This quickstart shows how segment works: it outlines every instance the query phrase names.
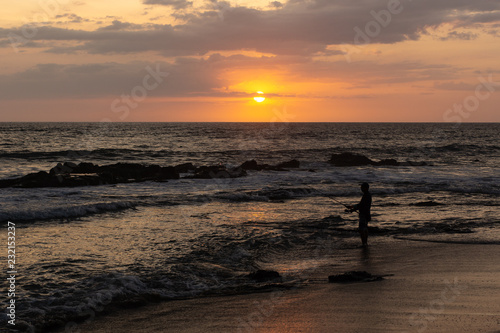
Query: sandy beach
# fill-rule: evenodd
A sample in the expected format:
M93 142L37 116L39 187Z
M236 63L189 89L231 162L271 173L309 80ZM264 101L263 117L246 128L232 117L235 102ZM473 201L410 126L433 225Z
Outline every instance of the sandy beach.
M499 297L500 247L496 245L474 244L453 244L375 239L368 250L357 248L344 249L340 257L348 259L339 264L332 256L332 264L313 269L303 275L309 281L297 288L262 293L173 301L131 309L96 317L96 321L76 326L82 332L290 332L500 332L500 306ZM364 283L336 284L327 282L327 276L351 270L361 270L376 274L388 275L381 281Z

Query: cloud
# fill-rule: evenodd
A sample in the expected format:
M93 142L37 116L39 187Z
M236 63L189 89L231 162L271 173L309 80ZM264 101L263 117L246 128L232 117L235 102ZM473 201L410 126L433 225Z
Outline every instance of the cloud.
M108 97L112 99L131 92L134 87L142 85L145 76L149 73L147 68L170 73L157 88L149 92L148 96L154 97L235 96L243 96L249 92L227 88L260 79L260 73L277 73L285 82L306 83L316 82L321 83L326 87L333 82L344 82L345 92L349 91L349 85L366 88L376 84L397 85L408 82L454 80L458 69L445 65L427 65L411 62L402 62L386 64L377 64L373 62L360 62L348 66L344 61L330 62L308 60L298 56L286 57L251 57L243 55L224 56L217 53L205 58L183 57L171 62L160 62L156 63L139 61L122 64L113 62L89 64L83 65L39 64L27 70L13 74L0 76L0 99L39 99ZM224 73L236 70L246 72L242 78L229 80Z
M282 6L266 10L231 5L225 2L212 1L208 9L198 9L190 13L176 15L185 22L177 25L135 25L117 20L110 26L92 31L61 29L50 27L40 28L33 40L61 40L78 42L76 47L57 47L49 51L59 53L81 51L97 54L135 53L154 51L167 57L201 55L215 51L242 50L251 50L279 55L292 55L309 56L328 53L328 46L355 43L356 27L365 33L370 29L378 33L369 38L368 43L396 43L408 40L417 40L427 29L447 24L463 27L475 27L479 24L492 24L499 21L500 2L496 0L485 0L476 2L465 0L423 0L401 3L400 13L387 16L387 0L372 0L369 5L361 1L322 0L310 1L290 0ZM147 0L156 4L185 7L189 3L184 1ZM466 31L450 33L447 39L458 38L474 38L474 33ZM3 31L7 33L12 32L20 34L20 29ZM373 30L376 24L379 31ZM220 9L218 4L225 4Z
M149 5L157 5L170 6L174 8L175 9L184 9L192 6L193 2L191 2L183 0L144 0L143 3Z
M98 31L113 31L134 30L141 30L145 28L145 26L143 25L130 23L128 22L123 22L119 20L113 20L111 25L99 28Z
M277 1L272 1L274 2L270 2L270 6L276 8L282 8L283 6L283 4L281 2Z
M453 31L449 32L447 36L438 38L443 41L452 40L473 40L477 38L478 38L478 34L474 33L462 32Z
M477 83L473 84L470 84L463 82L445 81L447 82L436 83L434 84L434 88L441 90L458 91L471 91L471 92L475 91L476 87L477 87Z
M183 58L173 63L161 62L157 63L143 62L133 62L122 64L112 62L81 65L39 64L25 71L9 75L0 75L0 99L29 99L74 98L115 97L124 94L129 94L134 87L143 85L144 79L151 72L146 68L163 73L169 74L157 88L149 92L148 96L164 97L171 96L189 96L206 95L226 86L228 83L221 79L217 73L217 66L212 59L205 59Z
M457 17L458 21L458 26L468 26L473 24L488 23L496 23L500 22L500 10L496 9L498 10L493 10L488 12L480 13L465 13Z
M74 23L91 22L91 20L82 18L82 17L77 15L73 13L66 13L68 14L64 14L56 15L55 17L56 19L60 19L64 18L69 20L67 21L60 21L57 23Z

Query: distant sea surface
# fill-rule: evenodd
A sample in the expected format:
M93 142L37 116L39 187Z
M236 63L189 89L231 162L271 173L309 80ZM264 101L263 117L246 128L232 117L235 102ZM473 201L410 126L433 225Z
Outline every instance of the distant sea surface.
M169 166L190 162L198 166L223 164L231 168L253 158L259 163L275 164L293 159L300 160L300 168L287 171L249 171L246 177L231 179L190 179L67 188L0 188L0 216L3 244L7 241L7 220L16 223L17 305L16 319L22 324L46 331L53 325L72 327L78 319L91 319L92 314L121 305L215 294L241 293L256 290L266 285L247 278L248 273L262 268L278 270L286 283L304 276L302 271L311 265L346 259L335 255L335 249L355 248L359 244L356 215L345 213L341 205L327 197L332 196L342 203L353 204L360 200L359 182L370 182L373 199L370 243L398 238L426 241L490 244L500 244L500 124L341 123L20 123L0 123L0 179L18 177L32 172L47 171L60 162L90 162L101 165L123 162ZM400 161L426 162L426 166L390 166L335 167L328 163L331 155L343 152L362 154L374 160L391 158ZM8 300L2 293L3 309Z

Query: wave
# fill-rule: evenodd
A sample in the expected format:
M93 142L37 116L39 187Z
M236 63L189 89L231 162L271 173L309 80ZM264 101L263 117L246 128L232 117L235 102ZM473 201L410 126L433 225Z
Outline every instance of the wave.
M121 157L125 159L139 155L152 158L180 156L204 156L209 160L216 155L217 158L232 157L239 159L243 156L254 156L260 159L265 159L266 163L270 159L274 160L276 156L290 158L295 158L302 159L302 163L315 162L326 162L331 154L341 152L350 152L367 155L371 158L396 158L417 152L421 155L428 156L433 153L447 153L468 152L482 154L494 153L500 151L500 146L494 145L486 145L464 144L453 143L444 145L432 145L409 147L378 147L358 148L352 147L302 148L269 150L255 149L247 149L211 150L202 152L186 151L174 151L166 149L147 149L151 146L143 145L136 145L131 148L102 148L89 150L85 149L46 151L31 151L27 150L19 151L6 151L0 152L0 158L23 159L33 159L66 158L69 160L79 160L86 157L111 158ZM10 146L11 144L3 142L2 146ZM320 156L326 157L322 161Z
M327 199L333 197L343 202L354 198L359 199L359 191L356 186L348 189L328 190L318 190L311 186L287 187L278 186L253 190L243 190L239 189L210 193L201 195L194 193L182 195L149 194L132 199L128 196L115 196L111 198L103 198L103 202L75 202L68 205L67 201L63 201L56 206L48 207L41 206L34 208L27 206L16 208L11 204L12 208L0 210L0 222L13 221L25 222L30 221L40 221L58 219L75 219L87 216L143 207L160 207L178 205L196 205L200 203L219 202L233 202L237 203L254 202L275 202L280 203L292 200L297 200L309 198L316 198ZM398 194L423 193L428 194L434 192L465 193L470 194L474 193L495 196L500 194L500 188L496 186L482 186L478 184L474 186L451 186L427 184L405 184L405 186L398 186L372 189L372 194L376 197ZM497 206L496 200L486 200L458 203L454 205L468 205ZM402 205L397 202L378 202L375 206L388 207ZM58 193L55 197L64 197L76 192Z
M46 220L61 219L76 218L105 213L110 212L115 212L135 208L137 204L135 203L120 201L122 202L95 203L89 204L68 206L33 210L28 210L8 212L0 212L0 222L13 221L25 222L32 221Z
M146 265L131 266L126 272L110 272L94 275L87 275L78 282L57 284L55 280L49 285L42 285L34 278L33 283L37 285L36 291L23 299L24 307L19 310L21 319L29 318L30 324L43 331L45 328L70 321L83 321L91 314L118 306L144 305L159 300L171 300L181 298L254 292L267 289L286 287L293 279L286 276L279 280L260 281L252 278L250 274L259 268L257 261L274 249L290 249L294 244L295 240L304 236L299 233L284 235L257 230L253 227L228 225L223 227L215 234L209 233L193 240L190 252L180 257L169 257L151 268ZM76 274L72 269L68 269L66 274ZM86 264L79 269L85 273ZM65 281L64 276L60 276L61 281Z
M95 157L103 158L124 157L139 154L143 154L144 150L124 149L97 149L95 150L71 150L49 151L42 151L36 152L30 151L6 152L0 153L0 158L23 159L49 159L53 158L64 157L70 160L77 160L82 158Z
M414 241L425 242L438 243L453 244L457 244L480 245L500 245L500 241L494 240L473 239L467 240L469 239L457 240L444 239L430 238L425 238L425 236L418 237L398 236L394 236L395 239Z
M169 300L182 298L243 293L290 286L301 277L305 277L302 273L281 272L284 283L272 281L263 282L252 280L248 274L260 268L260 262L269 267L282 254L295 253L294 249L304 247L313 255L329 256L337 250L349 246L353 238L358 238L356 227L349 221L333 215L320 219L302 219L279 222L258 222L248 221L239 225L221 225L217 231L210 232L195 239L189 240L191 250L186 254L175 257L169 256L145 265L139 263L129 266L130 270L89 275L72 284L65 283L57 284L53 281L47 286L40 285L35 278L36 292L22 299L26 307L20 310L20 318L28 318L38 329L70 321L84 321L91 314L118 306L134 306L143 305L160 300ZM432 235L461 234L466 228L476 225L479 221L462 221L450 229L439 228L439 223L429 223L417 228L370 228L372 235L392 235L409 239ZM75 264L74 262L63 262L59 266ZM68 273L60 274L74 274L73 269L67 269ZM81 271L85 272L86 264L81 266ZM60 276L61 281L66 281L64 276ZM349 239L345 243L341 239Z
M275 188L263 189L252 191L238 192L240 191L230 192L220 192L214 195L213 198L236 202L257 201L268 201L292 199L297 198L311 196L321 196L322 194L318 192L311 188L307 188Z
M481 145L481 146L473 144L464 144L452 143L454 144L443 145L445 146L430 147L426 147L426 148L435 150L439 152L456 152L467 151L488 152L492 152L500 150L500 147L495 145Z

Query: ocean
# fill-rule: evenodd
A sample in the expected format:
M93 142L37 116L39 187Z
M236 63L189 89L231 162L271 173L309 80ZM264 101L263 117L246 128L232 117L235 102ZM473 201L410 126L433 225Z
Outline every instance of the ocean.
M293 284L306 278L306 272L318 265L349 260L337 254L338 249L356 249L360 244L356 214L345 212L342 204L356 204L361 198L359 183L368 181L373 198L369 246L397 239L420 241L488 244L500 244L499 218L500 170L500 124L376 123L0 123L0 179L9 179L40 171L48 171L60 162L89 162L100 165L119 163L171 166L187 163L236 167L249 160L272 165L296 159L301 166L284 170L248 170L246 176L238 178L204 179L181 178L158 182L148 181L91 186L30 188L8 187L0 189L0 214L3 254L7 253L8 222L15 223L16 284L16 328L34 332L49 332L55 327L66 327L67 332L76 332L80 320L92 320L98 313L155 302L212 295L246 293ZM342 153L361 154L373 160L394 159L400 162L413 161L399 166L373 165L337 167L328 162L331 155ZM247 275L260 269L275 270L282 276L282 282L253 280ZM6 291L0 296L4 310L9 302ZM4 311L1 318L4 323L9 319Z

